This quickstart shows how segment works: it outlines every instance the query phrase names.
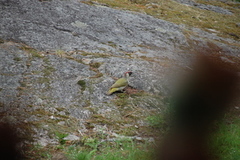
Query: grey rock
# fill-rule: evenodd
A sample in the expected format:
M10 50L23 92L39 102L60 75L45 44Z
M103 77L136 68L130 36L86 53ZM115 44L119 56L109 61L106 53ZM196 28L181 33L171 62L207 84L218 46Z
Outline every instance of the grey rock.
M144 97L129 98L128 102L137 107L145 109L155 109L160 111L164 104L158 96L168 94L171 83L168 76L172 66L184 66L188 65L189 52L181 48L190 46L182 30L188 30L195 33L188 38L200 46L206 46L207 42L212 40L217 45L222 48L224 53L234 56L238 55L240 49L220 42L225 41L239 45L238 41L218 37L214 31L206 32L196 28L188 28L149 16L144 14L114 9L101 5L92 6L81 3L77 0L70 0L66 1L58 0L44 2L28 0L0 0L0 36L4 43L0 43L0 103L6 105L0 108L0 112L8 112L12 114L12 122L17 124L21 120L25 122L45 122L50 127L39 127L33 131L37 132L34 136L36 142L44 146L51 144L58 144L57 139L50 139L51 126L66 127L73 128L81 133L88 132L84 122L94 114L100 114L103 118L120 121L122 114L120 110L128 108L114 105L115 95L109 96L105 94L111 85L127 71L134 72L129 81L130 86L136 89L145 91L148 95ZM25 44L36 49L38 49L33 53L24 48ZM91 124L98 133L102 128L95 124ZM137 121L137 127L148 125L141 121ZM57 54L57 49L65 53L63 55ZM107 126L103 125L103 129L107 130ZM20 115L18 119L13 116ZM99 65L94 68L94 63ZM128 124L134 127L135 124Z
M38 141L38 145L45 147L49 144L47 139L43 138L40 138Z
M83 63L89 65L91 63L92 59L84 58L82 60Z
M37 121L39 119L34 115L31 116L24 121L25 123Z
M63 138L64 140L71 141L76 141L80 139L78 136L74 135L68 135L68 136Z
M159 47L170 48L173 40L175 45L186 45L186 40L179 27L175 24L158 19L152 17L144 14L121 11L105 7L100 7L87 5L75 0L67 1L49 1L45 2L26 0L9 0L7 5L1 5L0 16L1 25L0 23L0 36L4 39L13 39L18 42L23 42L37 49L44 50L54 49L73 50L78 49L93 52L101 52L106 51L118 55L122 55L122 52L134 52L140 49L147 49L143 47L138 47L134 48L134 46L146 45L150 44L153 48L146 50L155 51Z
M32 128L34 129L36 133L33 137L35 141L34 143L37 145L40 145L44 147L48 145L52 145L56 144L54 145L58 144L57 139L53 139L49 137L48 132L46 129L47 128L43 126L43 128Z
M199 3L197 3L193 0L175 0L175 1L188 5L202 9L207 10L213 11L219 13L223 14L232 15L232 12L226 9L216 6L211 5L207 5Z
M58 122L59 125L63 125L64 127L65 123L64 121L62 121Z

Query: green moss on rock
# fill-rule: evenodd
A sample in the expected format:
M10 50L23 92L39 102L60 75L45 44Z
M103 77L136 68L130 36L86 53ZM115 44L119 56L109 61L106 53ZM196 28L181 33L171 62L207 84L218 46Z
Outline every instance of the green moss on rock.
M86 82L84 80L80 80L76 83L81 86L81 90L84 91L86 88Z
M94 68L99 68L101 65L101 63L97 62L93 62L95 63L91 63L90 66Z

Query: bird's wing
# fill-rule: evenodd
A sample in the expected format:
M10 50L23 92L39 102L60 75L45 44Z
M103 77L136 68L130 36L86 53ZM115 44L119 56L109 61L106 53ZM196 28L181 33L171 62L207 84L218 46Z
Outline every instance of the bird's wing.
M125 78L121 78L117 80L111 87L112 88L118 88L123 87L128 85L127 79Z
M120 88L111 88L108 92L107 94L110 95L115 92L121 90Z

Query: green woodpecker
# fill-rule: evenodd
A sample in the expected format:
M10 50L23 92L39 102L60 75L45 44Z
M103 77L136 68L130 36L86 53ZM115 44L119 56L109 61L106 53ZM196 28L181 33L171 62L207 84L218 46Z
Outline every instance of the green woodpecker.
M124 73L124 77L123 77L119 79L112 85L107 94L110 95L115 92L117 91L121 91L126 87L128 86L128 80L129 76L133 73L129 71L129 72Z

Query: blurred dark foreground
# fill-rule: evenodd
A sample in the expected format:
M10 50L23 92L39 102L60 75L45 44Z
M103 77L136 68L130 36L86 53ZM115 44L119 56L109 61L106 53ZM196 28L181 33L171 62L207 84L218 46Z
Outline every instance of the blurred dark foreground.
M25 158L24 153L24 147L22 147L22 143L23 141L20 137L17 132L17 130L14 126L10 124L5 122L1 122L0 125L0 159L3 160L20 160Z
M208 145L208 142L211 136L215 122L221 120L222 117L236 97L238 92L239 73L240 73L237 67L231 64L226 63L217 55L207 56L203 54L199 54L194 64L193 69L190 74L186 79L173 97L172 100L172 111L171 116L172 118L170 123L171 127L170 131L157 150L157 160L214 160L218 158L213 158Z

